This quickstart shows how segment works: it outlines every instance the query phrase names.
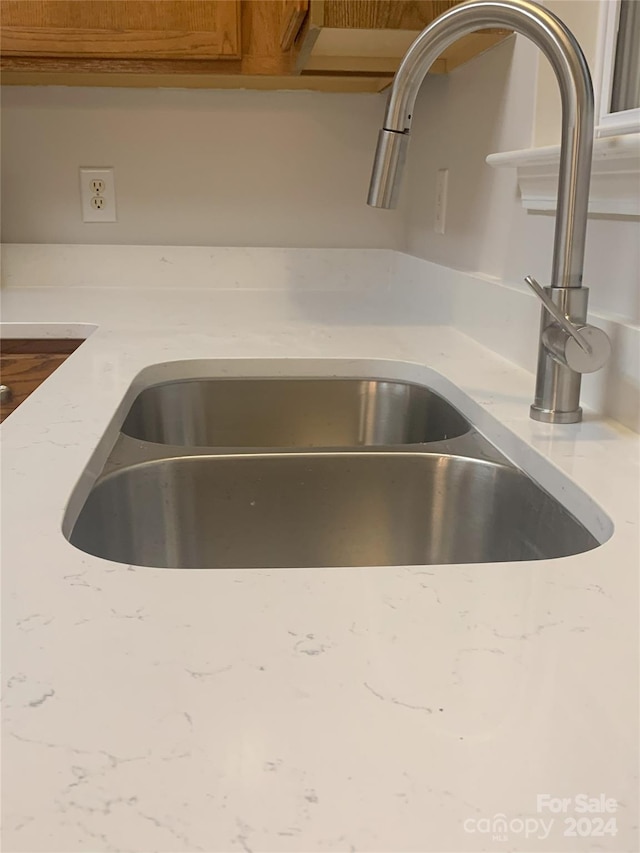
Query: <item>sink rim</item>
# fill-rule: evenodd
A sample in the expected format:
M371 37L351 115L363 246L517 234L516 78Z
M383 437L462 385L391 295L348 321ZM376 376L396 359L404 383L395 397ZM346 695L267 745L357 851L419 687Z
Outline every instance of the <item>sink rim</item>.
M279 449L272 451L252 450L248 452L219 453L215 452L189 453L175 453L123 464L98 476L95 481L94 488L100 483L131 470L167 463L192 462L214 460L234 462L274 459L289 460L296 457L315 459L319 458L360 459L369 457L410 458L422 459L427 458L444 458L462 462L504 469L532 482L556 502L561 503L541 486L528 474L506 460L478 458L457 453L451 453L434 450L410 450L408 445L394 448L370 449L337 448L301 450L285 450ZM173 445L162 445L174 449Z

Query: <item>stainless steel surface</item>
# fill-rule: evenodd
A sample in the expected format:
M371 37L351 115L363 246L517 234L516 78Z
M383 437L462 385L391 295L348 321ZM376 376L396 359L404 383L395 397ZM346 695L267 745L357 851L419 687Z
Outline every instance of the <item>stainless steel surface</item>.
M354 566L486 562L554 558L595 548L599 543L561 504L515 467L448 402L423 385L371 379L214 379L175 380L144 389L134 402L115 443L108 450L96 449L100 463L88 467L99 473L87 498L71 500L63 524L64 535L77 547L96 556L128 564L180 568Z
M540 330L540 342L534 401L530 409L530 415L534 420L558 424L579 422L582 417L582 409L575 404L579 401L581 379L581 375L560 363L547 347L545 341L549 329L557 328L554 319L544 306L541 311ZM583 325L586 318L588 293L586 288L573 289L567 288L547 288L546 292L562 313L571 318L572 323Z
M578 326L582 340L588 344L587 350L572 336L559 327L553 325L547 327L543 336L543 342L548 351L562 364L579 374L594 372L602 368L609 358L611 353L611 346L608 336L599 328L589 325Z
M384 130L409 133L418 91L432 64L445 49L462 37L481 29L507 27L531 39L550 61L560 86L563 102L561 160L552 280L552 286L581 286L593 137L593 92L588 68L578 42L569 30L553 13L528 0L471 0L454 7L433 21L417 38L409 48L395 76L385 116ZM393 173L389 171L387 181L395 180Z
M0 403L6 403L11 401L13 397L12 389L8 386L3 384L0 387Z
M439 395L425 387L406 383L351 379L204 379L178 381L153 386L143 390L134 402L122 426L122 433L141 440L173 445L209 447L338 447L410 444L437 441L462 435L470 430L470 424L459 412Z
M551 64L560 88L562 104L562 131L558 197L552 271L552 288L580 289L582 283L593 138L593 92L589 70L578 42L558 17L530 0L471 0L454 7L433 21L410 46L395 76L387 107L383 131L408 137L418 91L430 67L442 52L461 37L486 28L507 27L529 38L545 55ZM579 406L580 375L557 361L556 354L548 351L540 337L538 375L532 417L544 411L544 419L561 424L581 419L581 410ZM369 192L369 205L387 207L394 205L402 170L403 158L393 154L400 144L385 137L379 139ZM542 329L548 325L543 317ZM582 322L586 319L586 306Z
M335 453L317 452L289 454L181 457L135 465L102 478L90 494L69 537L73 545L91 554L122 563L165 568L227 568L396 565L473 563L555 558L596 548L598 542L572 515L524 474L511 466L440 454L369 452Z
M581 328L574 324L560 309L546 293L544 288L531 276L526 276L524 280L531 288L541 301L547 310L566 333L574 338L580 348L588 354L592 351L589 343L581 333Z
M609 339L605 332L594 326L573 322L559 307L547 293L551 288L543 289L532 276L526 276L525 281L534 291L557 324L548 324L542 333L542 341L547 351L561 364L580 374L594 372L602 368L610 356L611 348ZM587 288L582 288L583 298L583 312L586 314Z
M404 167L409 137L406 133L383 128L379 132L377 145L369 191L368 204L375 207L390 208L396 207L400 190L400 180L395 180L393 176L401 173Z

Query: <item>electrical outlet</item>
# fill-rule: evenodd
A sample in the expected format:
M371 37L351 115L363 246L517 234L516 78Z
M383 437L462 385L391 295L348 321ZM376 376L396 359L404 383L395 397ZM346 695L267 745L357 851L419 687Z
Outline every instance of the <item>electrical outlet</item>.
M80 187L82 218L83 222L113 222L117 221L115 190L114 171L113 167L95 168L82 168L80 170Z
M447 204L448 182L449 169L438 169L436 179L436 197L435 208L434 231L439 234L445 234L445 229Z

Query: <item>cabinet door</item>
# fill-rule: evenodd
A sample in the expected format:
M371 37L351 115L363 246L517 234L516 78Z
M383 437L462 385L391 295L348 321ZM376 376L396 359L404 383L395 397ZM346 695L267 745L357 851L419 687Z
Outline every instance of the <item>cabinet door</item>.
M237 59L241 56L240 33L240 0L3 0L0 4L1 48L4 56L31 57L138 59Z
M300 29L309 10L309 0L282 0L283 14L283 19L281 27L281 36L280 43L282 50L286 51L291 49L299 33Z

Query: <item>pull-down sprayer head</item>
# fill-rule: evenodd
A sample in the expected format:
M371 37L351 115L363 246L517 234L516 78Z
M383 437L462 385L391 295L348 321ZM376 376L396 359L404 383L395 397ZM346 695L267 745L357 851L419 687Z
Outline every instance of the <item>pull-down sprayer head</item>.
M396 207L398 199L409 138L408 132L395 131L382 128L379 132L376 152L372 172L367 203L373 207L390 209Z

